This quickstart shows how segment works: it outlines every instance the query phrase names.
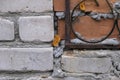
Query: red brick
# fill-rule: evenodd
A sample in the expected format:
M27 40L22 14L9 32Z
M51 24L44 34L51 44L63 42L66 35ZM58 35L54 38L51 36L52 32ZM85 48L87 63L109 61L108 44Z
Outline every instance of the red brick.
M94 38L98 38L102 36L104 36L108 34L108 31L109 33L113 26L113 20L105 19L107 20L96 21L87 16L83 16L85 17L80 17L79 20L76 21L73 25L76 31L80 33L84 36L87 36L85 37L89 39ZM65 24L64 20L59 20L58 23L58 33L63 40L65 37ZM115 30L111 36L109 37L111 37L114 38L112 37L118 38L118 32L116 28ZM71 34L72 39L74 37L72 33Z
M101 12L105 13L110 11L110 9L107 4L106 1L107 0L98 0L98 1L100 5L101 6L97 7L94 1L95 0L86 0L85 3L86 7L86 11L91 11L91 10L95 12ZM54 0L54 11L64 11L65 9L65 0ZM70 0L71 2L70 1L71 5L70 8L71 6L71 11L76 5L77 4L78 4L80 0ZM111 2L114 2L116 0L111 0Z

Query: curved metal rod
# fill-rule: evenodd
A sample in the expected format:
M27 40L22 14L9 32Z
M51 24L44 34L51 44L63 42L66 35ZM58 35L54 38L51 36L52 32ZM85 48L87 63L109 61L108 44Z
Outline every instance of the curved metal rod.
M117 26L117 28L120 34L120 30L118 26L118 18L119 14L116 19L115 18L113 26L110 32L103 38L99 40L93 41L86 40L81 37L77 35L73 27L73 25L71 25L71 27L72 31L76 37L82 41L86 42L87 43L98 43L103 41L107 39L113 32L116 26ZM80 4L81 3L86 0L83 0L77 4L74 8L71 14L71 22L73 22L74 21L72 15L73 17L74 12L76 9ZM106 0L106 1L112 12L113 12L113 10L108 0Z

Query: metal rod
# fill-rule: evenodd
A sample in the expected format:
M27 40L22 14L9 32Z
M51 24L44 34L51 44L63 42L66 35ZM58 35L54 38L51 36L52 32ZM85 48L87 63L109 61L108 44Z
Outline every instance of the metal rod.
M99 6L98 0L94 0L97 6Z
M120 49L120 45L115 45L101 44L71 44L73 43L70 44L66 46L67 48L65 49L83 49L90 50L94 50L107 49L119 50Z
M71 26L70 28L71 24L70 13L70 0L65 0L65 39L66 43L70 43L70 38Z

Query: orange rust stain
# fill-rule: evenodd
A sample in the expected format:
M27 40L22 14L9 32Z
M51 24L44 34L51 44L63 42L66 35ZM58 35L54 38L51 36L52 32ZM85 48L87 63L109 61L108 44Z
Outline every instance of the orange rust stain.
M54 38L53 42L52 43L53 46L55 47L59 46L59 44L60 40L61 40L59 35L55 35Z

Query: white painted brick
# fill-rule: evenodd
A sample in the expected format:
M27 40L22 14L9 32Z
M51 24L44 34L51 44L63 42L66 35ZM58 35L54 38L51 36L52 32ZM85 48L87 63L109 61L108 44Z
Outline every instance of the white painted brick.
M54 29L53 20L53 16L32 16L30 17L21 17L18 22L19 22L19 31L21 40L26 42L29 41L27 42L31 41L30 42L34 41L43 42L49 42L53 40L54 36Z
M0 18L0 41L4 41L2 40L7 41L14 40L14 36L15 38L14 33L14 22L4 19Z
M53 48L0 48L0 71L49 71L53 69Z
M39 12L52 11L53 7L53 6L52 2L53 4L52 0L0 0L0 12Z
M82 73L80 72L87 73L106 73L110 71L112 66L112 63L110 58L82 58L78 57L68 56L63 55L62 58L62 62L63 66L62 64L62 69L68 72L77 73Z

